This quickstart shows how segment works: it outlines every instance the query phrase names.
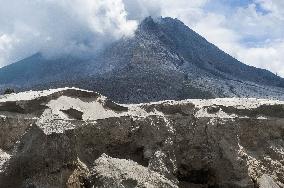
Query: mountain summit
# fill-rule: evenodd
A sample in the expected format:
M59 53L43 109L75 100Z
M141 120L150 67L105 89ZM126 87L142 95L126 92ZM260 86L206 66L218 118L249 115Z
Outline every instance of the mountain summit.
M39 53L20 61L0 69L0 88L4 89L10 87L20 90L35 89L42 89L55 87L72 86L80 87L84 89L96 90L116 101L126 103L135 103L173 99L178 100L192 98L240 97L272 98L275 99L284 99L284 79L275 75L269 71L245 65L224 52L185 25L180 20L169 18L162 18L154 19L150 17L143 20L132 38L123 38L115 42L108 46L93 58L77 58L69 56L47 59Z

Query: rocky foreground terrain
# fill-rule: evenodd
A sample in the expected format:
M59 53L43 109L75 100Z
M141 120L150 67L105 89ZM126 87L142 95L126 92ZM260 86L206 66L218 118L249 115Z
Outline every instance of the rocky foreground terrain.
M29 92L0 96L0 187L7 188L53 188L66 187L71 188L88 187L119 187L123 188L142 187L167 187L212 188L216 187L233 188L273 188L284 187L284 102L254 99L223 99L201 100L169 101L145 104L125 105L116 104L98 93L72 88L67 88L40 92Z

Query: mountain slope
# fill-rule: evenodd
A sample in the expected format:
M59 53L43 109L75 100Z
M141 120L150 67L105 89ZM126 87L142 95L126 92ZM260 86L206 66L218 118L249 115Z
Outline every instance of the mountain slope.
M167 18L152 19L148 16L140 25L133 38L124 38L108 46L94 58L90 59L81 59L69 57L65 57L49 60L38 54L22 61L0 69L0 85L4 88L11 85L21 90L30 89L42 89L61 86L75 86L87 89L96 90L116 101L126 103L155 101L169 99L203 98L226 97L250 97L284 99L284 79L277 76L266 70L259 69L245 65L222 51L186 26L177 19Z
M82 61L82 60L70 56L62 57L54 59L48 59L43 56L39 53L15 63L0 69L0 84L12 84L20 86L27 86L36 84L44 82L49 82L51 81L67 79L74 75L77 65L78 67L78 62Z
M165 18L159 25L164 33L170 38L172 42L171 45L174 49L173 50L178 53L189 62L193 63L197 66L208 71L209 73L230 79L231 78L238 78L243 80L250 81L262 84L277 86L284 86L284 80L277 76L266 70L261 69L257 69L254 67L248 66L231 57L230 55L226 54L215 46L211 44L199 35L186 26L181 22L177 20L173 20L170 18Z

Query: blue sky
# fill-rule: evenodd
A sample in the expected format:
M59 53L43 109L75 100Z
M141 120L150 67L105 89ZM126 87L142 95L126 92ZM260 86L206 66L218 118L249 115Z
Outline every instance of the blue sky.
M208 40L236 58L247 64L267 69L284 77L284 68L283 64L284 56L284 0L67 0L8 0L0 0L0 67L22 59L39 51L47 55L58 55L67 53L78 54L82 54L95 51L107 43L118 39L124 36L132 36L139 22L146 16L168 16L180 19L184 23L203 36Z
M186 1L188 6L181 5L181 6L171 10L172 5L165 6L162 11L162 15L169 15L180 19L197 32L202 35L208 40L216 45L228 53L245 63L254 66L267 69L284 77L284 68L283 64L284 56L284 0L201 0L199 1Z
M269 12L269 10L265 9L261 6L261 3L254 0L216 0L212 1L207 1L209 2L205 4L204 9L205 10L209 12L216 12L220 14L223 14L228 16L232 15L232 13L236 11L240 8L246 8L251 5L254 4L255 6L256 12L260 14L268 14Z
M214 1L210 1L205 5L205 9L206 8L209 10L215 11L216 9L223 8L227 8L227 9L239 7L246 7L250 4L255 2L252 0L216 0Z

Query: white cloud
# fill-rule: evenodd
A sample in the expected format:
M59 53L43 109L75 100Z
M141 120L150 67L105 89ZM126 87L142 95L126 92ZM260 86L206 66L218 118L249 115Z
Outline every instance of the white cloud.
M274 41L272 42L260 47L254 47L248 48L244 47L239 50L238 51L238 55L239 59L252 65L270 70L273 72L282 76L284 76L284 69L283 65L284 55L284 41Z
M284 68L283 64L284 58L284 35L283 31L284 27L284 1L280 0L256 0L254 3L248 4L244 7L231 7L229 13L220 11L220 9L208 11L201 6L197 8L197 15L192 17L187 16L187 13L176 16L208 40L234 57L247 64L261 68L267 69L284 77Z
M48 55L56 55L64 53L78 54L96 50L106 43L124 36L128 36L133 34L137 26L137 21L127 19L127 15L122 0L33 0L10 0L8 1L0 0L0 53L1 57L0 62L0 66L19 60L40 51Z
M155 17L159 16L168 17L179 18L182 20L186 20L190 19L192 21L197 20L200 12L201 12L201 8L210 0L197 0L199 1L193 0L123 0L125 4L125 6L130 18L139 20L143 19L148 16L152 16Z
M265 68L284 76L284 66L281 65L284 58L284 35L283 31L284 27L284 0L253 0L246 4L242 2L242 6L237 6L235 1L214 0L100 0L20 0L8 0L10 1L0 0L1 5L0 10L0 66L20 59L39 51L43 51L47 54L66 53L81 53L85 54L100 47L110 40L114 40L119 38L124 35L128 36L133 34L138 22L147 16L169 16L179 19L222 49L245 63L262 68ZM219 3L222 7L208 8L210 4Z
M225 26L235 32L235 34L241 36L240 40L231 43L231 47L226 48L234 54L235 54L238 59L248 64L258 67L270 70L275 73L284 76L284 68L283 64L284 56L284 35L283 31L284 27L284 2L279 0L258 0L251 4L247 7L243 8L239 8L236 12L232 17L227 19L227 26ZM264 10L258 10L257 6L259 6ZM237 48L234 46L238 46Z
M0 36L0 62L4 62L6 59L9 53L9 50L13 47L11 46L12 40L12 38L4 34Z

